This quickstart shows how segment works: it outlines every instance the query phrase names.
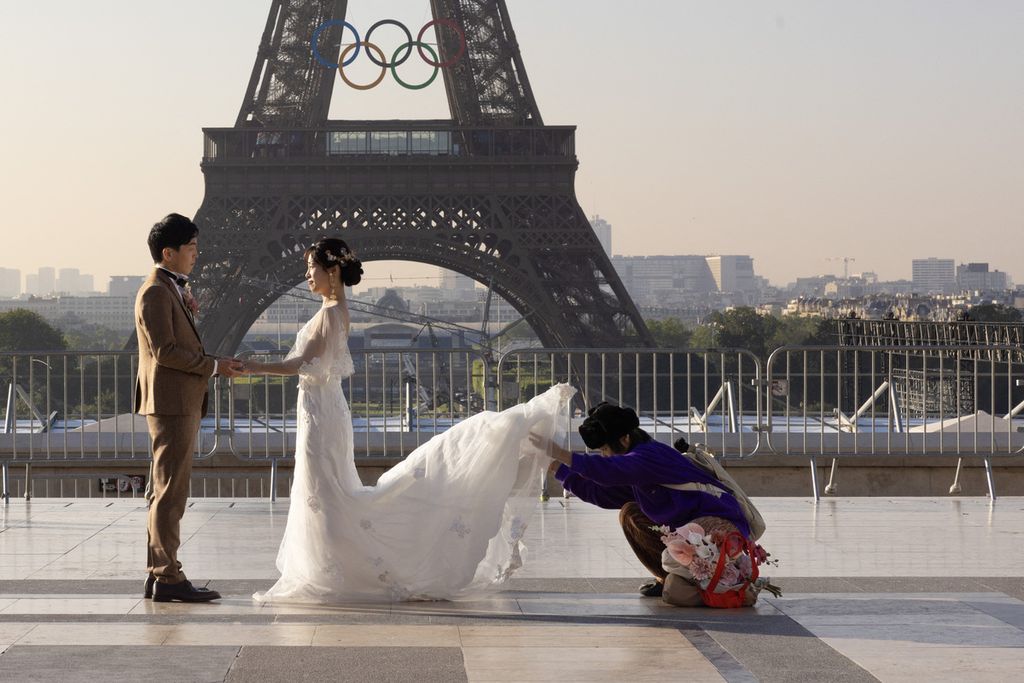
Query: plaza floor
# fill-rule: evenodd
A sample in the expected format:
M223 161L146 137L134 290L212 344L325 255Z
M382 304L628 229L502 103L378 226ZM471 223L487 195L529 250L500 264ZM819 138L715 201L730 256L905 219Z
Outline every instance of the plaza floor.
M981 498L844 498L821 500L774 498L757 501L770 527L762 543L781 563L769 571L786 592L782 598L763 597L756 608L731 610L673 608L634 592L646 574L620 535L616 515L574 500L553 499L542 505L528 532L526 565L505 590L473 601L310 607L256 605L249 596L275 580L274 558L287 513L287 501L195 500L184 517L182 559L190 577L220 590L225 599L213 604L154 603L141 598L146 509L140 500L14 500L0 510L0 675L2 681L603 681L1001 681L1019 679L1024 661L1024 498L1004 498L993 503Z

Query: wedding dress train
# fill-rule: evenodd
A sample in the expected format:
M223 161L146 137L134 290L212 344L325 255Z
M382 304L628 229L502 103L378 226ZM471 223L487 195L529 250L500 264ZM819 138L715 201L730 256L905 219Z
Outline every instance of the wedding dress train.
M452 599L467 596L503 582L522 564L524 530L539 498L541 474L549 462L547 455L530 444L530 432L562 442L569 424L566 403L575 391L567 385L556 386L526 403L501 412L484 412L468 418L417 448L371 487L362 485L355 467L352 420L340 380L354 373L339 305L326 304L300 331L290 357L316 355L300 369L296 458L287 524L276 561L281 577L268 592L253 596L259 602L310 602L324 604L366 600Z

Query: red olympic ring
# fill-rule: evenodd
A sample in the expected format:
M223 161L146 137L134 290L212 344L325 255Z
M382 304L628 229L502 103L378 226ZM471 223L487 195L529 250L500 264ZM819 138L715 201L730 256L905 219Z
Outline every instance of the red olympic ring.
M428 65L438 68L447 68L453 65L461 58L465 51L467 46L464 32L453 20L445 18L432 20L423 26L417 36L417 42L422 42L424 35L429 28L434 25L441 25L449 27L455 32L459 39L459 48L454 56L444 62L439 63L435 61L431 61L425 54L422 46L418 46L418 50L421 57Z

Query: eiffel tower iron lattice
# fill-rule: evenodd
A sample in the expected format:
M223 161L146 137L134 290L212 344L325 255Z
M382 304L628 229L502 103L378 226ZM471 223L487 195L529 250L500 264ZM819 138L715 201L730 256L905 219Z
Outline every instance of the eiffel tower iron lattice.
M465 51L454 65L442 70L452 120L409 121L331 121L327 116L337 72L321 65L310 47L313 31L331 21L318 37L318 53L336 63L341 51L347 0L273 0L249 84L234 128L204 128L205 197L195 219L201 231L201 259L194 278L205 309L200 328L210 352L232 354L253 322L279 294L252 284L256 279L294 285L304 280L303 250L322 235L337 235L349 242L364 262L388 259L434 264L488 283L526 318L545 345L590 347L651 346L652 339L575 198L574 179L577 167L573 126L545 126L535 102L504 0L430 0L433 19L451 19L465 31ZM434 24L440 63L448 61L463 47L458 36L443 25Z

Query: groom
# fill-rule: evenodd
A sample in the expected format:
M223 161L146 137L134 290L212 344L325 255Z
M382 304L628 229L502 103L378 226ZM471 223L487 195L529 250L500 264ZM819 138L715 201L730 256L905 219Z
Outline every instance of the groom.
M180 544L180 521L185 509L189 488L195 438L208 404L208 379L215 374L231 378L241 370L241 364L231 359L216 359L205 354L194 317L198 309L187 285L187 278L195 266L198 254L197 239L199 230L191 220L178 214L170 214L152 227L147 244L156 267L138 292L135 309L135 317L139 351L139 367L134 411L145 416L153 446L152 495L148 520L148 573L143 596L158 601L204 602L221 598L217 591L194 587L182 571L177 555Z

